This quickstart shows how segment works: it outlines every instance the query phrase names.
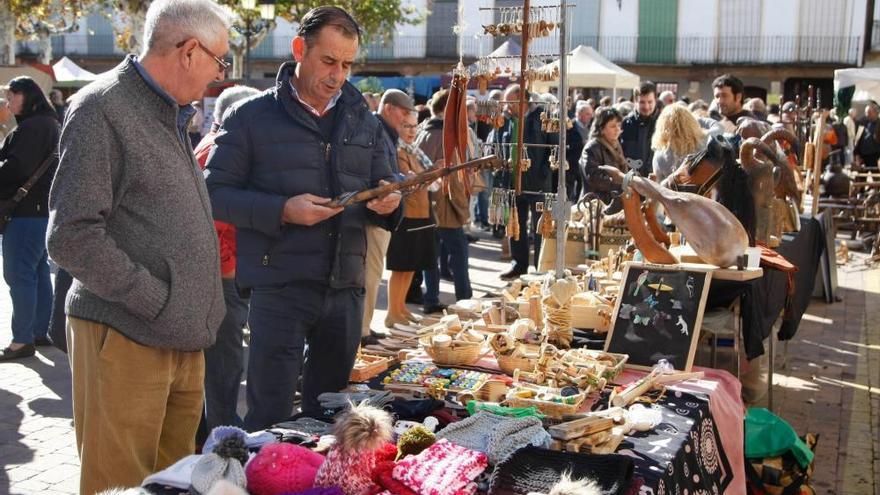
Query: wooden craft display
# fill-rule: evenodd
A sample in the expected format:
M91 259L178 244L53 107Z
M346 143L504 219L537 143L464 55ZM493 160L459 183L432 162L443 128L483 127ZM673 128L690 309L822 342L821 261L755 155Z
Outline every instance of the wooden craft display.
M692 266L656 265L633 262L627 262L624 268L620 289L612 317L612 326L605 343L605 352L628 354L627 368L650 369L661 359L669 361L676 370L690 371L697 344L711 278L711 270Z
M349 378L350 382L364 382L378 375L388 369L389 365L393 362L393 359L387 357L364 354L359 351L357 356L356 361Z

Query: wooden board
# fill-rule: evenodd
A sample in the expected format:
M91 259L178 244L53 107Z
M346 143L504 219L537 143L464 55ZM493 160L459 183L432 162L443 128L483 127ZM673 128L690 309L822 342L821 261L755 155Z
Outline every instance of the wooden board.
M614 422L611 418L595 417L588 417L554 425L549 427L548 430L552 438L560 440L568 440L581 437L602 431L610 429L614 426Z
M627 262L624 269L620 290L614 309L611 328L605 342L605 351L630 355L626 367L641 369L650 369L661 359L668 360L677 371L690 371L693 362L712 274L711 269L685 265L661 265Z

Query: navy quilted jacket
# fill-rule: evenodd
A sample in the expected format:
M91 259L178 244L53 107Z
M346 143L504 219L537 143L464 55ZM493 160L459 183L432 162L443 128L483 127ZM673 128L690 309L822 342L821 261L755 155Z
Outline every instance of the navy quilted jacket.
M325 141L316 122L292 96L289 83L296 63L288 62L280 67L275 87L234 107L226 118L207 163L206 178L215 218L237 226L237 281L243 287L278 286L294 282L322 282L334 288L358 288L364 286L364 263L366 252L365 224L369 221L387 228L398 220L400 209L387 217L378 216L362 203L347 207L342 213L313 226L281 224L284 203L290 197L306 193L327 197L377 186L380 180L393 180L392 169L383 149L383 130L381 124L370 112L360 92L351 84L345 82L336 109L336 118L331 140Z

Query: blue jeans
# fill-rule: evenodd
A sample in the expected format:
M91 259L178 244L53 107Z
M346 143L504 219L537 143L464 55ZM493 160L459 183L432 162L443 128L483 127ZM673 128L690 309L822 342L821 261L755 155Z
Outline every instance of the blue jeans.
M468 299L472 298L472 291L469 278L468 266L469 262L468 243L463 228L437 228L438 243L445 247L449 257L455 290L456 300ZM424 270L426 290L423 301L426 306L439 303L439 292L440 270L436 268Z
M205 399L204 420L208 431L218 426L227 425L241 426L243 422L237 413L237 407L240 384L244 368L243 335L243 328L247 321L248 313L248 301L239 295L234 279L224 278L222 281L227 312L218 330L215 344L205 350Z
M36 337L46 338L52 307L52 288L45 242L48 218L44 217L16 217L9 222L2 237L3 275L4 279L10 290L13 311L11 324L14 343L33 344Z
M253 431L266 428L290 417L293 410L294 395L302 372L302 413L312 417L322 417L324 413L317 398L322 393L339 391L347 386L360 341L365 292L363 288L333 289L319 283L298 282L282 286L255 287L252 292L248 320L251 332L247 376L247 395L248 411L245 421L246 430Z
M487 188L481 191L477 195L477 201L475 207L474 217L480 226L488 226L488 210L489 196L490 194L488 186Z

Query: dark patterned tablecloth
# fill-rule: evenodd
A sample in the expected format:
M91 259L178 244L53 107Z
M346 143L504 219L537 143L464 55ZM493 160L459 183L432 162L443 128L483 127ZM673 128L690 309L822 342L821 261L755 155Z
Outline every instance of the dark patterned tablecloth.
M625 439L632 445L618 452L632 456L635 462L634 485L639 495L721 495L734 479L730 464L723 449L716 425L710 412L708 398L702 395L670 390L652 406L662 411L663 420L653 431L631 435Z

